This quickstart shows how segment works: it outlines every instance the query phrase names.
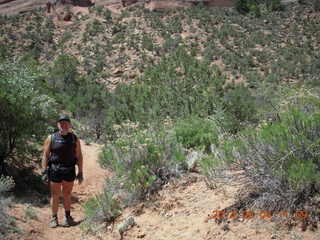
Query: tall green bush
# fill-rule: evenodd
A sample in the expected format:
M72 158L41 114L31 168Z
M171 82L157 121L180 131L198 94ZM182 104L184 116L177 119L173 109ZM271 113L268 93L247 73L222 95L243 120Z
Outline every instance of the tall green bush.
M179 142L182 143L185 148L198 148L203 149L209 153L211 145L218 143L219 129L217 125L216 121L209 119L204 119L197 117L191 117L189 118L180 120L175 123L174 128L175 133Z
M8 207L10 206L11 200L11 199L6 196L5 197L5 193L13 188L15 184L12 178L8 177L5 177L0 175L0 236L3 240L9 234L18 230L15 225L14 223L14 219L8 215Z
M320 1L318 0L313 0L313 7L315 11L319 12L320 10Z
M232 132L236 132L242 129L247 125L251 123L255 123L258 121L257 116L257 101L255 97L251 92L250 89L242 84L229 84L225 89L224 97L222 101L225 112L229 117L232 123L229 130Z
M155 191L172 176L178 174L177 168L184 163L183 149L177 141L174 135L171 131L166 131L163 129L156 129L150 128L145 130L137 130L129 131L129 135L124 135L113 142L105 146L100 162L103 167L109 168L115 173L116 177L122 179L122 187L132 194L134 198L139 199L144 198L149 194ZM129 128L135 128L134 123L129 123ZM118 128L125 128L124 124Z
M41 71L37 71L27 66L22 62L17 59L0 63L0 139L0 165L2 168L5 161L9 164L13 163L14 157L19 162L27 161L27 157L33 150L33 142L35 143L41 139L47 134L49 125L54 118L55 112L55 101L44 93L39 86L42 79Z
M62 54L57 57L54 62L52 67L49 70L48 83L50 88L51 88L58 93L66 93L64 97L73 96L77 92L79 85L78 81L79 77L78 69L79 63L77 59L74 56Z
M212 179L216 177L221 177L224 170L227 176L229 166L242 172L241 177L242 183L251 183L259 193L260 196L250 203L257 207L274 211L286 209L294 210L303 207L306 201L320 191L320 162L318 157L320 137L320 116L318 112L319 106L319 100L314 97L313 101L307 100L301 105L297 103L286 111L279 114L279 120L270 124L268 123L262 124L258 130L247 132L239 136L232 144L228 144L227 148L222 147L216 150L212 164L211 171L207 171ZM208 163L206 166L208 170Z

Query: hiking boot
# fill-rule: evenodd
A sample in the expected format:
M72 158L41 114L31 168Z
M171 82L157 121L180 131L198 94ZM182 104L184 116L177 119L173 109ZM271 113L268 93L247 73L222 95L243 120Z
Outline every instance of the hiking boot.
M68 215L70 216L65 216L62 226L64 227L68 227L76 225L76 223L72 217L73 216Z
M57 216L53 216L50 221L49 226L50 228L54 228L58 227L58 220Z

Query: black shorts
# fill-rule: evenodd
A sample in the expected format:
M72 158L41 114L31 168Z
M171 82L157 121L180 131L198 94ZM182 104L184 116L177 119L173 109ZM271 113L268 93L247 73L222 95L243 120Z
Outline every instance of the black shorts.
M72 182L75 180L76 176L75 166L70 167L66 167L58 165L51 165L49 169L49 180L53 182L59 183L63 181Z

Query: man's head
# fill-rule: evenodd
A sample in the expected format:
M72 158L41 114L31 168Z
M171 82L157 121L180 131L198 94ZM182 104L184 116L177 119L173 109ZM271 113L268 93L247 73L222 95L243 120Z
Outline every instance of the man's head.
M61 116L60 116L57 122L57 125L59 130L62 134L66 134L68 133L70 128L71 128L71 121L69 117L65 115Z

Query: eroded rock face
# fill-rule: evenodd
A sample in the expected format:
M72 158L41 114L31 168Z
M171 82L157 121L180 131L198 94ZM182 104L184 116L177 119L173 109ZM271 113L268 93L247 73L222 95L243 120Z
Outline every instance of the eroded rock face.
M15 0L0 0L0 4L2 4L14 1Z
M134 4L138 2L138 0L121 0L121 3L123 7L126 7Z
M203 1L204 6L213 7L233 7L234 5L234 1L232 0L211 0L206 1Z
M150 2L145 4L145 8L150 10L151 11L162 12L170 10L175 8L184 7L191 7L195 4L191 2L173 1L150 1Z

